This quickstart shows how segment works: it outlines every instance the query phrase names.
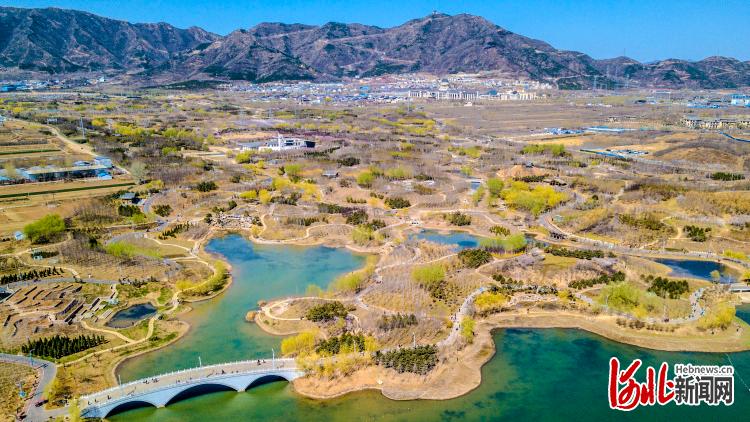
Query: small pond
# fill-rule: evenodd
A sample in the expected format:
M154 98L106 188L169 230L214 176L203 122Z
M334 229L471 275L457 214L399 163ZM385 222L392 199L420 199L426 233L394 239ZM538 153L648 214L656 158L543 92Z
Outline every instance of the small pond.
M671 268L670 277L683 277L696 278L708 281L714 281L711 275L712 271L718 271L720 275L719 282L724 283L730 283L736 281L734 277L729 273L729 269L725 266L719 263L713 261L695 260L667 259L655 259L655 261Z
M150 317L156 314L157 310L151 303L144 303L142 304L134 305L119 311L106 323L106 326L119 329L132 327L133 326L142 320Z
M460 231L455 231L443 232L435 230L423 230L410 236L411 239L418 239L445 245L456 245L453 251L458 251L469 248L474 248L478 246L481 238L466 232Z

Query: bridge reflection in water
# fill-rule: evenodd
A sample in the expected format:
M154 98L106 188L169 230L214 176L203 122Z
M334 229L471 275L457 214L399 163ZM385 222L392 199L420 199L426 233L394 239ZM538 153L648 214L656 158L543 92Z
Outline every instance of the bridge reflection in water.
M134 408L151 405L158 408L186 398L217 391L234 390L240 392L253 386L280 379L291 381L303 375L302 371L298 370L293 359L274 359L270 360L252 360L212 365L172 372L131 382L80 398L80 405L83 417L100 418Z

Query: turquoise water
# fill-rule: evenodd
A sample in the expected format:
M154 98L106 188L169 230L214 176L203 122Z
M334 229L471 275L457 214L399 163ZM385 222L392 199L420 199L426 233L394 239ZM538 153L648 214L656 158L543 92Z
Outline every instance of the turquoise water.
M565 420L588 421L617 420L658 421L670 418L732 419L743 420L750 411L750 392L743 388L740 376L750 382L750 352L730 354L738 375L735 381L735 404L730 407L680 407L676 406L640 408L630 413L610 411L607 401L608 359L616 355L624 364L641 357L647 366L661 363L728 364L727 354L658 352L617 343L584 331L565 329L505 329L494 332L497 353L482 370L483 380L480 386L465 396L445 401L392 401L373 391L358 392L330 400L312 400L296 395L288 382L276 382L253 388L244 393L218 392L181 401L162 409L141 408L110 417L114 421L213 421L217 420L312 421L514 421L552 421ZM254 245L237 235L211 241L209 250L224 255L232 265L235 282L229 290L214 300L200 304L188 316L194 328L186 337L165 349L130 361L121 370L124 380L195 365L200 354L204 363L265 356L270 347L277 347L280 339L263 334L254 325L243 322L244 313L260 299L292 293L311 282L323 285L339 274L359 267L364 260L343 250ZM738 316L750 319L750 306L738 308Z
M481 238L466 232L460 231L441 232L434 230L423 230L409 237L413 239L419 239L446 245L457 245L454 249L456 252L464 249L477 247Z
M145 303L131 306L125 309L119 311L107 322L106 326L116 328L125 328L133 326L138 322L155 314L157 310L151 303Z
M188 334L173 344L163 349L125 361L117 370L124 382L174 370L198 366L199 358L206 364L272 356L272 349L279 350L280 338L266 334L254 324L244 321L247 311L257 308L258 300L266 300L291 295L302 295L309 284L324 286L339 275L360 268L364 263L365 257L353 254L344 249L255 244L238 235L232 235L212 240L207 246L207 251L225 256L232 266L233 283L228 290L215 299L192 304L193 309L183 317L192 326Z
M710 273L718 270L721 275L720 282L725 283L735 282L734 278L729 274L727 274L727 267L719 263L713 261L695 260L667 259L655 259L656 262L666 265L671 268L670 276L675 277L686 277L697 278L709 281L713 281Z
M654 366L661 363L728 364L725 354L674 353L653 351L616 343L583 331L563 329L504 329L493 334L499 352L483 369L483 381L479 388L464 396L448 401L391 401L374 392L357 392L336 399L321 401L311 400L295 395L289 383L281 382L264 385L242 393L224 392L201 396L173 404L163 409L143 408L118 415L112 420L195 421L227 420L306 421L405 421L554 421L565 420L588 421L659 421L669 418L707 420L734 419L743 420L750 411L750 392L743 388L738 378L735 382L735 404L730 407L685 407L675 406L639 408L629 413L617 412L609 409L607 401L607 374L609 357L616 356L628 363L637 358L643 359L645 364ZM731 354L737 373L750 379L750 352Z

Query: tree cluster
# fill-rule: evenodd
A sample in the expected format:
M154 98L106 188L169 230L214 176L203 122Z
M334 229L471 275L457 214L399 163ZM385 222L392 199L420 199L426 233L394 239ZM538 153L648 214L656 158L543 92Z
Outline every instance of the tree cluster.
M708 238L708 234L711 230L710 226L706 228L690 225L684 226L684 228L688 236L692 241L699 242L705 242Z
M663 298L677 299L683 294L689 292L689 286L687 280L670 280L670 279L658 276L656 277L649 275L644 279L652 284L647 290L654 293Z
M425 345L412 348L401 348L388 351L384 353L380 351L375 352L373 358L376 364L393 369L400 373L409 372L423 375L428 373L437 365L437 354L438 350L435 345Z
M341 302L333 301L312 307L306 312L305 318L314 322L331 320L337 317L345 318L348 313L347 309Z
M461 262L463 266L470 268L477 268L484 264L488 263L492 260L492 256L490 252L484 249L478 249L465 249L459 252L458 257Z
M316 347L316 352L327 355L334 355L343 351L346 352L363 352L365 349L365 336L362 334L353 334L345 332L339 336L332 337L319 343Z
M179 223L170 228L165 230L159 235L159 239L163 240L172 237L174 238L178 234L187 230L191 227L190 221L185 223Z
M411 205L410 201L407 199L399 197L389 197L384 200L384 203L389 207L393 209L400 209L410 207Z
M444 219L453 225L458 226L465 226L470 225L472 220L470 216L457 211L449 214L444 214Z

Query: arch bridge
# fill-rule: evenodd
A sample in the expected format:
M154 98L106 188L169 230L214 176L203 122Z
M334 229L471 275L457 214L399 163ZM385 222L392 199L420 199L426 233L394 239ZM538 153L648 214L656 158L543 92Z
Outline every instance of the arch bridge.
M218 390L233 390L241 392L252 386L268 381L279 379L291 381L303 375L302 371L298 370L293 359L273 359L268 361L264 360L251 360L204 366L167 373L130 382L80 398L80 406L83 417L104 418L113 413L132 408L150 405L159 408L184 398Z

